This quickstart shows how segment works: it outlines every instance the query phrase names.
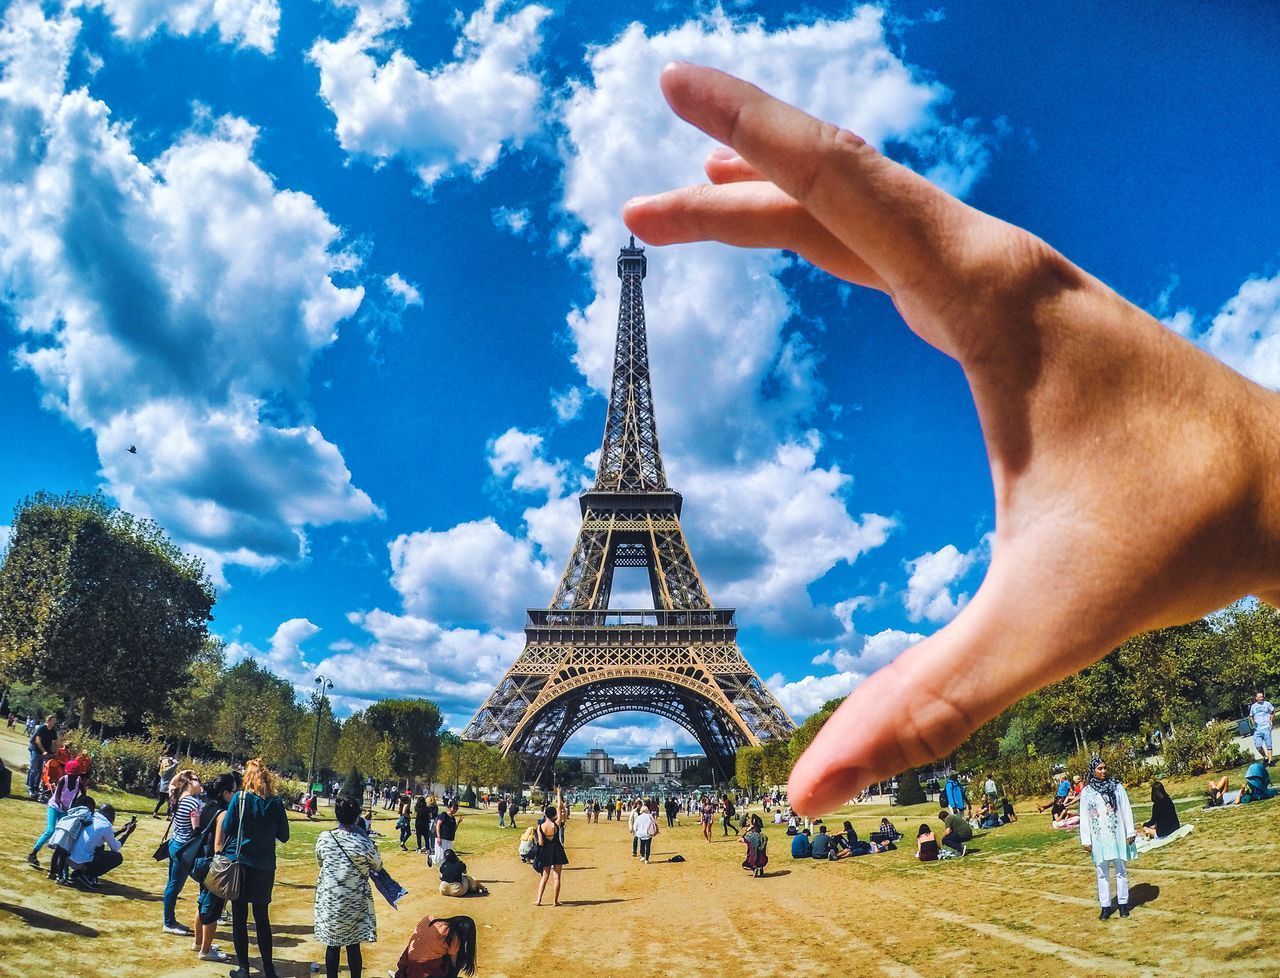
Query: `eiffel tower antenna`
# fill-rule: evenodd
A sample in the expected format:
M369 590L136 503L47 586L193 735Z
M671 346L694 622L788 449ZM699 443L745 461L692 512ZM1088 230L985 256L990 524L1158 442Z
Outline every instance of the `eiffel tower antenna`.
M682 497L668 486L659 445L651 385L642 283L647 273L647 258L633 238L619 253L617 269L622 285L610 397L595 485L580 497L583 523L549 608L527 611L525 649L471 720L463 736L522 754L531 781L549 783L554 760L573 733L591 721L616 712L642 711L676 721L698 741L720 778L729 780L736 748L790 735L795 725L739 651L734 610L713 608L680 526ZM615 567L646 568L654 610L609 609Z

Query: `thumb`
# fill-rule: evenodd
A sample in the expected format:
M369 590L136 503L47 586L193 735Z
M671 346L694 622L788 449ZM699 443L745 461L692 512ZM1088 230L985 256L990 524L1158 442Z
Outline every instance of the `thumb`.
M796 810L809 816L831 812L865 786L949 754L977 728L1034 689L1077 671L1084 663L1098 657L1099 636L1091 630L1087 645L1079 644L1083 628L1062 627L1070 608L1055 605L1047 595L1030 593L1034 587L996 560L974 599L950 625L911 648L859 685L825 724L792 769L788 796Z

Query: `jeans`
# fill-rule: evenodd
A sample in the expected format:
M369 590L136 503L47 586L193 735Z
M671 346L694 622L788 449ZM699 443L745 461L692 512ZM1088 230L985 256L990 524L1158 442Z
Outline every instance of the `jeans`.
M46 845L54 832L57 820L64 814L51 806L47 806L47 826L45 831L38 839L34 845L32 852L37 854L41 848Z
M958 835L948 832L941 840L942 844L958 853L962 851L968 840L960 838Z
M177 924L176 913L176 904L178 896L187 880L179 862L178 856L183 844L176 839L171 838L169 842L169 874L163 897L163 904L164 926L172 926Z
M29 747L29 768L26 781L29 794L34 796L38 793L41 781L41 775L43 767L43 755L34 749Z
M632 839L632 855L636 856L638 851L639 845L639 837L633 834Z
M100 847L94 854L93 858L89 863L81 865L73 864L73 868L85 876L91 878L99 878L122 864L123 860L123 854L117 851L113 851L106 847Z
M650 856L652 841L652 837L647 837L639 839L639 850L641 858L647 861Z

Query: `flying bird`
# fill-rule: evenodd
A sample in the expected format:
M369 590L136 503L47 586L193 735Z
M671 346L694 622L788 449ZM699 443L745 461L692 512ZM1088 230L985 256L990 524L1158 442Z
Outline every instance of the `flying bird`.
M131 454L137 454L139 449L134 445L130 445L127 451Z

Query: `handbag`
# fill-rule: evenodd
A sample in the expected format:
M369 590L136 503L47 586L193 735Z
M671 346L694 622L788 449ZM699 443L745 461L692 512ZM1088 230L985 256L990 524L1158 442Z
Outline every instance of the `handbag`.
M225 843L222 851L212 858L204 882L205 888L216 896L232 902L239 898L243 885L243 866L238 862L242 840L245 797L241 790L235 856L227 857Z
M173 825L173 818L170 818L169 822L166 826L165 831L160 842L153 853L153 859L157 861L163 861L169 859L169 838Z
M397 902L408 894L408 890L392 878L384 867L369 874L368 879L378 891L394 909L398 909ZM358 866L337 839L331 835L334 843L340 850L358 874L364 875Z

